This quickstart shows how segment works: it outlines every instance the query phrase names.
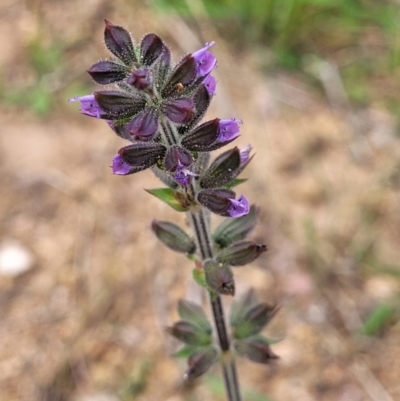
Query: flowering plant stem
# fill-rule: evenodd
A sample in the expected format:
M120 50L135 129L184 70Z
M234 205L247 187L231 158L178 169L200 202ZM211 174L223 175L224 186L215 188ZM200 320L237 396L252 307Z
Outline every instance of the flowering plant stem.
M241 397L235 363L235 356L242 356L257 363L266 364L278 358L269 347L269 340L259 334L277 312L277 307L258 302L252 289L233 303L229 319L230 331L227 329L221 295L235 296L234 274L231 267L249 264L267 249L265 245L250 241L243 241L256 225L257 209L244 195L237 195L232 189L245 180L237 178L252 159L250 145L243 148L235 147L220 154L210 164L210 153L227 145L238 137L242 121L236 118L226 119L217 118L201 123L215 93L216 81L211 74L217 64L216 57L208 50L216 43L208 41L203 48L185 56L178 64L171 63L170 51L161 38L151 33L144 36L139 44L134 41L127 30L106 20L104 39L106 46L112 54L111 59L97 61L88 71L96 83L103 85L114 84L113 89L100 90L88 95L74 97L69 101L80 101L82 113L88 116L103 119L116 134L131 144L120 148L112 163L112 173L122 176L134 174L150 168L167 187L147 191L179 212L186 212L194 233L194 238L173 222L153 220L152 228L158 239L171 249L184 254L196 262L194 277L198 283L207 289L217 335L213 337L213 328L201 306L185 300L179 300L178 312L181 319L166 330L170 334L187 345L178 353L187 356L188 368L184 376L185 380L192 381L204 374L217 360L221 363L228 401L241 401ZM211 235L210 212L226 218Z
M229 401L241 401L241 397L234 356L230 350L230 340L225 321L224 310L221 298L219 295L209 291L209 297L211 305L215 327L217 332L219 344L222 353L221 362L223 373L225 387ZM209 220L205 210L202 208L197 212L189 212L188 216L195 235L195 240L199 250L202 260L205 261L214 257L214 254L209 225Z

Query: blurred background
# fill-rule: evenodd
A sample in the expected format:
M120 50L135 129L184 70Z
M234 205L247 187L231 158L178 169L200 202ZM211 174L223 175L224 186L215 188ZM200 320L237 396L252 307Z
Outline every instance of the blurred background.
M165 334L165 327L177 319L176 304L179 298L198 299L198 292L191 279L191 262L158 244L149 228L152 218L179 221L184 227L185 219L142 190L162 186L148 171L129 177L112 176L109 166L117 150L125 145L103 122L79 115L77 103L67 104L70 97L90 93L97 89L85 71L97 60L109 56L103 44L104 18L127 28L137 40L150 31L158 34L170 45L176 61L214 39L218 45L212 49L218 59L217 93L207 117L238 118L245 120L237 145L253 144L256 157L243 175L250 179L239 189L261 207L260 222L252 238L268 245L269 251L250 266L234 269L238 294L253 286L261 300L283 307L264 333L276 342L272 348L281 358L277 365L261 366L239 359L239 375L247 401L338 401L400 401L400 285L400 137L400 2L396 0L152 0L85 0L2 0L0 7L0 169L0 401L80 401L151 400L186 401L225 400L218 365L190 389L181 384L186 361L169 358L180 346Z

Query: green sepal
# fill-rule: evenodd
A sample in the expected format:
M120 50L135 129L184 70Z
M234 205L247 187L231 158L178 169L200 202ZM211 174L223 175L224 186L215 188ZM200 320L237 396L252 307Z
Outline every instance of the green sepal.
M240 153L239 149L236 147L223 153L216 158L211 164L207 170L203 173L201 178L199 182L201 187L207 189L218 188L224 186L238 176L240 171L241 160Z
M191 355L188 360L188 369L184 376L184 380L191 381L206 373L209 368L215 363L218 358L218 353L217 349L213 346L205 347L200 349L196 352Z
M232 336L236 339L241 340L247 338L252 337L260 333L263 328L268 324L275 315L279 309L278 307L269 305L265 303L257 303L249 308L242 316L242 318L236 325L232 325Z
M193 278L197 284L204 288L208 289L208 288L205 277L204 270L197 267L195 268L194 268L192 272Z
M212 344L212 334L211 330L207 331L197 325L187 321L182 320L177 322L172 326L166 328L166 331L172 336L188 345L200 347L203 346L208 346Z
M232 219L233 218L226 219L218 226L212 235L214 241L219 247L224 248L237 241L245 238L254 228L257 222L258 209L253 205L252 205L248 214L240 217Z
M258 303L257 298L253 289L250 289L241 296L234 301L231 308L230 317L230 325L235 328L243 319L247 311L252 307Z
M177 358L187 358L189 357L195 352L199 349L199 347L191 345L185 345L185 346L173 354L172 353L172 357Z
M239 185L249 180L246 178L235 178L224 186L225 188L230 189Z
M181 212L185 212L189 210L189 205L185 201L184 196L180 193L171 188L157 188L155 189L144 189L149 193L153 195L157 198L161 200L175 210Z
M268 341L265 337L261 336L254 336L248 339L238 340L234 340L233 345L235 351L238 355L246 358L254 362L262 364L268 364L275 360L279 358L271 349Z
M266 246L262 244L258 244L252 241L241 241L230 245L227 247L222 249L217 255L217 260L222 263L228 264L231 266L242 266L252 262L253 261L258 258L261 254L267 250Z
M196 248L195 244L192 238L183 230L178 226L170 222L164 221L160 221L153 219L151 226L153 231L160 241L162 242L171 249L177 252L185 253L189 254L193 254Z
M206 284L210 290L219 294L225 295L229 295L234 296L235 292L235 286L234 279L232 271L228 265L221 263L214 260L209 260L204 263L203 267L205 274Z
M197 326L206 332L206 333L211 334L212 332L212 327L206 315L201 306L189 301L185 300L179 300L178 307L178 313L181 319L189 322Z

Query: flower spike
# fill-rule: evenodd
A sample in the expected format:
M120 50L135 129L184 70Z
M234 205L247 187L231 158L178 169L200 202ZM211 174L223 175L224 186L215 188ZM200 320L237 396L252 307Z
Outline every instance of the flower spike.
M248 293L239 303L233 302L229 331L226 325L221 296L235 296L234 267L251 263L267 250L265 245L245 239L257 223L257 210L244 195L238 195L231 189L247 180L239 177L252 158L252 146L230 148L215 157L210 156L212 151L222 148L239 137L242 122L239 118L203 120L211 101L216 93L217 82L213 74L218 62L211 49L215 42L208 42L200 49L185 56L176 64L172 63L170 50L156 33L148 33L138 42L134 42L126 29L105 20L104 41L112 57L95 62L87 71L96 83L107 87L89 94L72 98L69 102L79 102L82 114L105 121L114 133L129 144L121 148L113 158L111 168L114 175L127 176L149 169L163 182L164 187L145 190L177 212L185 213L192 228L192 235L175 223L154 219L151 224L153 232L164 245L194 262L193 279L205 289L210 297L215 325L211 325L201 306L185 301L180 301L178 311L181 320L167 328L168 333L185 344L174 356L187 358L188 368L184 376L189 383L203 374L217 361L223 360L225 387L229 392L229 399L241 400L235 367L235 358L225 358L233 352L259 363L268 363L277 357L271 350L267 339L261 336L261 332L276 312L277 307L257 302L253 293ZM227 218L211 234L210 212Z

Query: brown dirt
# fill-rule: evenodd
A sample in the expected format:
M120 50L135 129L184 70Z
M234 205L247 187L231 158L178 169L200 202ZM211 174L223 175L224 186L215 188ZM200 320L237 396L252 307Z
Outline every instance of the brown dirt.
M27 56L30 42L37 37L46 46L58 39L66 47L58 68L45 76L49 91L54 93L51 114L40 118L24 106L1 103L0 184L0 244L16 241L34 255L34 267L18 277L0 277L0 401L27 400L224 400L209 380L202 381L193 389L182 389L181 378L186 364L168 357L178 346L163 331L176 317L175 305L180 297L195 299L199 294L191 279L190 262L157 243L149 229L150 219L185 220L142 190L161 186L149 171L128 177L112 176L109 167L111 158L123 143L100 121L78 115L76 105L65 105L75 84L94 88L83 71L106 53L101 43L103 17L130 28L136 39L150 31L157 32L173 45L177 57L206 40L218 40L218 94L208 116L237 117L244 119L239 145L253 144L257 156L243 176L251 178L240 189L261 208L260 223L253 238L268 243L269 253L248 267L234 270L239 293L253 286L262 300L282 304L282 309L265 334L283 340L272 347L281 358L277 364L266 367L239 360L239 374L244 388L278 400L376 401L400 400L400 362L399 286L400 186L399 163L400 147L394 119L383 110L332 110L327 101L298 79L282 74L266 78L257 71L251 53L239 55L213 35L208 21L197 21L204 38L196 44L196 34L175 17L152 13L139 2L83 2L5 1L0 6L2 48L0 59L3 86L8 90L35 86L35 74ZM395 305L397 313L374 338L360 335L362 323L376 306L386 302ZM208 377L220 377L217 366Z

